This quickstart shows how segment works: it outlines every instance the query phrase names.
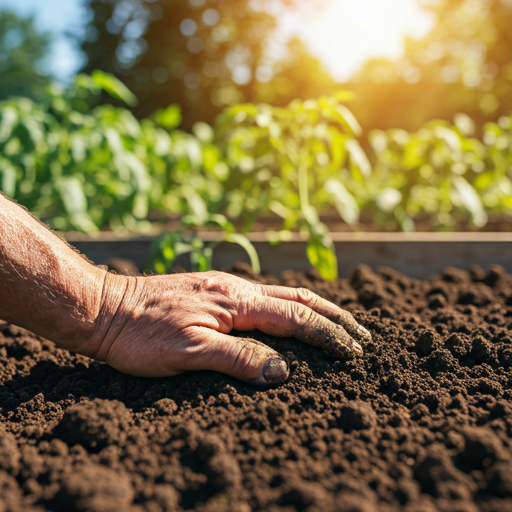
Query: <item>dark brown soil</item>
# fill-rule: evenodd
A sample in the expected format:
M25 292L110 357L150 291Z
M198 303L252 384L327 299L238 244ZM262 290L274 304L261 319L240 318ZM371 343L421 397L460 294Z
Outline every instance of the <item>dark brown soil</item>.
M374 512L402 510L409 512L512 512L512 279L498 267L467 273L453 268L425 282L415 281L386 268L377 274L361 266L350 279L327 284L312 274L285 273L281 279L260 279L292 286L305 286L353 312L358 320L372 332L373 342L366 345L364 357L342 362L293 339L274 339L256 332L254 336L277 349L291 361L290 380L280 388L261 390L215 373L197 372L167 379L150 380L125 376L104 365L69 353L17 327L0 322L0 511L145 511L154 512L188 510L238 512Z

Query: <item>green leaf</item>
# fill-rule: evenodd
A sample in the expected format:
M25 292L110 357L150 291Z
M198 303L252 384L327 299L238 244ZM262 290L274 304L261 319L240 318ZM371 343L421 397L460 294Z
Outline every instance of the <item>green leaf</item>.
M15 167L6 159L1 158L0 161L0 171L1 185L0 189L5 195L9 197L14 198L16 190L16 179L17 175Z
M343 105L336 106L336 110L338 113L346 123L350 129L356 137L360 137L363 133L360 125L353 113L349 109Z
M207 218L206 223L215 223L220 227L227 233L234 233L235 229L234 225L222 214L210 214Z
M359 219L360 210L356 200L339 180L331 177L325 184L325 188L333 197L335 206L342 219L349 224L355 224Z
M488 218L486 214L481 200L476 190L461 176L453 176L453 185L458 196L463 205L471 214L473 223L478 227L483 227L487 222Z
M172 130L178 127L182 121L182 117L181 108L178 104L171 104L170 106L164 109L160 109L155 112L153 116L156 122L168 130Z
M66 211L69 215L69 222L76 228L85 232L94 232L99 231L87 212L87 200L83 190L81 180L76 176L66 176L58 178L56 185L57 190L58 190Z
M7 106L1 110L0 125L0 142L6 141L11 135L18 121L18 113L14 107Z
M268 206L270 210L271 211L277 215L284 219L288 219L293 218L294 215L292 210L280 202L276 201L271 201L269 205Z
M184 187L185 195L189 208L192 213L198 220L198 224L203 224L207 221L208 217L208 213L207 206L203 198L198 194L189 186L188 187Z
M220 150L215 146L210 144L203 147L202 150L202 155L203 165L206 171L214 175L218 179L222 178L222 172L225 171L227 177L226 169L222 168L222 166L218 167L217 166L220 162ZM227 169L228 174L230 169ZM219 181L223 181L222 179Z
M261 268L258 255L256 249L246 236L238 233L228 233L226 237L227 242L235 243L239 245L244 248L248 255L250 259L252 268L254 273L259 275L261 272Z
M355 139L348 139L345 143L345 147L349 153L352 161L355 166L359 169L361 173L364 177L368 177L371 173L371 167L370 163L366 154L359 144Z
M327 228L319 222L317 226L309 226L310 235L307 250L307 255L310 262L319 272L322 278L329 281L336 280L338 276L338 263L333 242L328 234Z
M193 246L185 241L182 233L177 232L175 233L167 234L160 237L153 241L150 248L150 260L147 272L155 271L160 274L166 273L171 267L177 257L183 254L193 251Z
M113 97L122 101L128 105L133 106L137 105L138 101L136 97L121 81L111 74L98 70L92 71L91 77L94 83L106 92Z
M206 272L212 269L212 262L213 252L212 248L208 247L204 247L203 243L199 239L195 239L196 242L200 242L195 249L191 252L191 266L193 271L198 272Z

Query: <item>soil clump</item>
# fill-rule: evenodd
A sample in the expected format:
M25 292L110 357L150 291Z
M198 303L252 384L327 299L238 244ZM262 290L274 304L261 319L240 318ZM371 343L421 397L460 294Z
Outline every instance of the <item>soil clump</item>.
M291 376L282 387L259 389L213 372L194 372L168 379L143 379L124 375L105 365L60 349L52 343L15 326L0 321L0 512L70 511L91 512L155 512L193 510L201 512L503 512L512 511L512 278L498 266L466 272L451 267L426 281L417 281L385 267L378 274L363 265L357 268L350 279L324 283L315 272L300 274L289 271L278 278L247 275L239 265L236 273L263 283L305 287L352 312L359 323L370 331L374 341L365 344L363 356L341 361L294 339L276 339L258 332L244 333L272 346L290 362Z

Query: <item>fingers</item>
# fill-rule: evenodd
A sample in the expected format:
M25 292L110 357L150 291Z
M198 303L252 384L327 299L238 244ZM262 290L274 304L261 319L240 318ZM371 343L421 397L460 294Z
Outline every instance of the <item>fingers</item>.
M337 306L331 302L318 296L306 288L293 288L281 286L260 285L259 290L262 295L293 301L304 305L335 323L342 325L345 330L355 339L362 340L371 341L371 335L369 331L357 323L351 313Z
M244 315L235 319L234 328L242 330L258 329L268 334L282 337L293 336L311 345L319 347L332 355L339 357L344 357L354 354L362 354L362 348L347 332L343 327L335 323L304 305L297 302L271 297L257 296L251 308L246 311Z
M200 352L196 352L194 356L186 366L186 370L212 370L226 374L246 382L258 384L278 384L283 382L288 378L289 372L288 364L282 356L267 346L255 340L248 338L240 338L223 334L205 327L191 327L188 334L194 339L194 343L204 347Z

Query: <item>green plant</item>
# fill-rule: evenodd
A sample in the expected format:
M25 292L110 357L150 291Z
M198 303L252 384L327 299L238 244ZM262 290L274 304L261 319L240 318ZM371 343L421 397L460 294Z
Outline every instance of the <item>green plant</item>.
M497 123L486 123L484 127L483 141L486 150L484 158L479 165L478 172L473 181L474 186L481 198L486 210L508 215L512 214L512 116L504 116L499 119Z
M202 220L189 216L183 219L183 225L188 226L205 226L213 223L222 229L223 235L218 241L207 244L198 236L191 231L170 233L158 237L151 245L150 261L146 273L154 272L161 274L168 272L179 255L190 253L190 262L192 271L199 272L207 271L212 269L213 250L218 244L225 242L238 244L246 251L250 259L252 268L255 273L260 273L261 269L257 252L246 236L236 232L234 226L223 216L218 214L208 215L207 220Z
M433 121L417 132L410 134L402 130L375 131L370 134L370 140L375 153L374 173L372 181L368 183L370 201L365 207L372 215L376 223L384 225L395 220L403 231L412 231L415 227L415 218L426 217L433 229L444 230L452 229L458 221L466 221L481 229L487 222L487 212L512 213L510 194L512 190L510 149L511 141L511 118L502 118L498 124L490 123L485 126L483 142L473 137L474 126L468 116L458 115L453 126L443 121Z
M333 97L322 97L317 100L293 101L287 108L277 108L266 105L238 105L227 109L217 120L216 135L225 160L231 171L229 179L226 183L227 211L232 217L242 217L244 231L248 229L260 213L269 210L282 217L285 232L297 226L309 237L307 253L311 262L325 279L335 279L337 275L337 262L333 245L326 227L320 220L319 212L327 206L334 206L346 222L353 223L357 222L359 215L358 201L346 186L349 181L362 184L371 171L370 163L355 137L360 134L360 128L352 114L342 103L351 97L348 93L340 93Z
M149 208L182 214L191 213L206 215L208 207L222 192L217 175L219 171L215 157L218 152L212 145L175 129L182 117L179 106L173 105L140 122L128 110L107 105L93 106L102 90L130 104L137 101L121 82L109 75L98 71L89 76L81 75L66 89L50 86L43 101L36 103L26 98L12 98L0 104L0 190L28 208L33 213L54 228L67 231L74 230L93 233L108 226L115 230L140 230L148 226L146 220Z
M418 220L425 221L435 230L452 230L460 221L481 229L489 212L512 215L512 116L484 125L482 140L474 136L475 128L468 116L457 115L454 124L434 120L413 134L400 130L370 132L370 148L366 153L359 144L360 126L343 103L351 98L348 93L306 101L295 101L285 108L248 104L231 106L218 118L215 128L196 122L191 133L180 132L181 108L174 104L139 122L127 109L97 104L101 90L133 105L137 100L122 84L108 74L96 72L91 76L79 75L67 89L50 87L43 101L36 103L26 98L12 98L0 103L0 189L56 229L94 233L102 229L132 231L149 229L148 212L157 211L181 217L185 232L214 225L224 233L223 240L244 246L256 270L259 264L253 247L244 235L261 215L273 215L282 221L281 230L267 235L274 243L289 237L291 230L298 230L308 242L307 256L325 279L336 279L337 263L331 238L321 216L336 211L345 222L356 227L361 213L386 229L414 230ZM179 252L190 251L194 269L210 269L213 244L205 244L191 234L166 235L155 245L153 261L158 272L168 269Z
M130 226L147 216L148 198L151 188L151 178L142 158L144 150L140 141L144 139L143 126L126 110L103 105L90 109L90 100L104 90L128 101L136 101L123 85L111 76L99 72L90 77L80 75L66 91L54 86L49 88L43 102L35 103L25 98L13 98L0 104L0 165L2 169L1 189L7 195L28 207L30 211L57 229L95 232L107 223Z

